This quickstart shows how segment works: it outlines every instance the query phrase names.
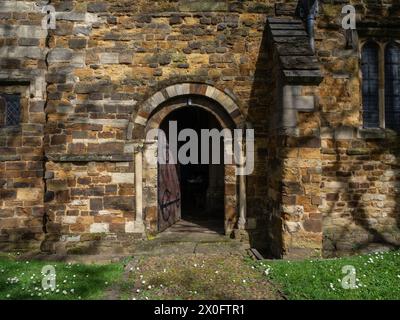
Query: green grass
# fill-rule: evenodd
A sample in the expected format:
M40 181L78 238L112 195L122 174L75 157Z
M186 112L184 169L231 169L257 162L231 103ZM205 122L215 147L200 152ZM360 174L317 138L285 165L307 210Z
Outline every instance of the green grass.
M288 299L295 300L301 299L324 300L350 299L355 300L400 300L400 252L386 252L352 257L324 260L288 261L266 261L256 262L256 266L273 282L279 286ZM345 266L353 266L356 271L356 286L352 289L344 289L342 286L342 280L348 273L343 273L341 269Z
M101 299L111 286L119 288L120 298L131 299L219 299L223 298L248 299L272 299L277 297L274 289L267 280L273 283L290 299L308 299L312 300L339 299L395 299L400 300L400 252L386 252L338 259L295 261L254 261L221 257L213 257L176 258L156 257L143 259L132 272L127 282L122 282L123 263L100 265L90 265L40 261L28 261L18 260L11 256L6 257L0 256L0 300L7 299L14 300L19 299L76 300ZM47 265L55 266L56 273L56 287L54 291L42 289L42 268ZM356 271L356 287L352 289L343 289L341 280L347 275L341 272L344 266L353 266Z
M102 298L106 290L117 281L121 279L123 268L123 264L93 265L89 265L40 261L19 261L10 256L8 257L0 257L0 300L72 300L77 300L98 299ZM53 291L49 289L45 291L42 287L42 268L47 265L54 266L56 271L56 287Z

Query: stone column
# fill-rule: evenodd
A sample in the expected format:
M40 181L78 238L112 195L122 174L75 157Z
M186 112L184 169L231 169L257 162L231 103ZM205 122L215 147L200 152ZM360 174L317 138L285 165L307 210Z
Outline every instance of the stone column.
M136 212L135 227L135 231L143 233L145 232L144 228L143 213L143 152L141 146L137 146L135 152L134 159L135 157L135 178L136 200Z
M243 173L239 177L239 217L238 226L239 230L245 230L246 228L246 213L247 207L246 198L246 177ZM240 151L240 155L239 172L243 170L245 166L246 162L245 151L245 142L244 144L243 141L239 142Z

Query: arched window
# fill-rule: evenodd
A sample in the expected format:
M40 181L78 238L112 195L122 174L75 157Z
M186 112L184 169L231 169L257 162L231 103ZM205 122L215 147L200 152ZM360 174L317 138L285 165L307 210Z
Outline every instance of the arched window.
M380 123L379 114L379 46L373 42L368 42L363 46L362 53L362 61L361 65L362 71L362 87L363 109L363 117L364 127L369 128L374 128L379 127Z
M393 130L400 131L400 45L395 43L391 43L387 45L385 52L385 119L386 127Z

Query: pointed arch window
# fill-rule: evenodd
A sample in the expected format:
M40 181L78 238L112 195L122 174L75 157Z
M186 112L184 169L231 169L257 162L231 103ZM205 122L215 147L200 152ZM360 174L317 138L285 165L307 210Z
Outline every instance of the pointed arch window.
M396 43L392 42L386 46L385 51L385 123L387 128L400 132L400 45Z
M363 117L364 127L369 128L375 128L380 126L379 107L379 83L380 79L379 72L379 46L374 42L367 42L362 49L361 67L362 73L362 86L363 108Z

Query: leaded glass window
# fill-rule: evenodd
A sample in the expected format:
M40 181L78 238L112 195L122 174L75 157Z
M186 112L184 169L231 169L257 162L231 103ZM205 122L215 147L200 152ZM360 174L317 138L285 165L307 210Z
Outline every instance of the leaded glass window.
M386 127L400 132L400 45L393 43L389 43L386 48L385 53L385 119Z
M18 94L0 94L0 98L1 112L3 113L2 118L4 119L3 121L3 125L6 126L15 126L20 124L21 112L20 99L20 95Z
M373 42L369 42L363 46L362 53L362 62L361 64L363 81L362 82L363 110L363 115L364 127L371 128L379 127L380 122L379 115L379 46Z

